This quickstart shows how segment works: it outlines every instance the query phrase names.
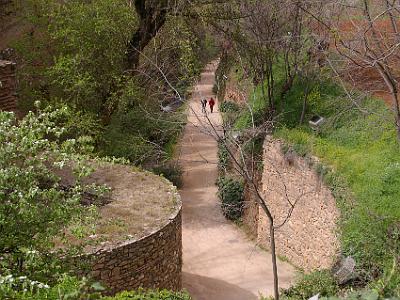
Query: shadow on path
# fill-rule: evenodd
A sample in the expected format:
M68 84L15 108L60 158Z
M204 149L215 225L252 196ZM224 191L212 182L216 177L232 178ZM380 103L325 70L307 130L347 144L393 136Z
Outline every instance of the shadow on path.
M224 281L213 278L192 274L183 272L183 284L185 288L189 293L196 294L201 294L195 298L198 300L222 300L226 299L235 300L255 300L259 298L255 295L248 291L239 287Z

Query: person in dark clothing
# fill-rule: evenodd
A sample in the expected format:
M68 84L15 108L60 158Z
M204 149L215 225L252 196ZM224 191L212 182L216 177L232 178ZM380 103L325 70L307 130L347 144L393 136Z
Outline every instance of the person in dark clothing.
M206 113L206 109L207 101L204 97L201 101L202 111L204 113Z
M215 104L215 99L214 101L213 97L211 97L208 103L209 103L211 113L213 113L213 108Z

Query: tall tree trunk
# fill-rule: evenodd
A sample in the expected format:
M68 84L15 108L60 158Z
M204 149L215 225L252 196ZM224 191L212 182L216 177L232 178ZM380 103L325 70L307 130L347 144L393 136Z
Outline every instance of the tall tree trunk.
M383 59L381 63L380 58L381 57L377 57L375 51L370 50L364 35L364 42L367 47L367 58L371 61L371 65L377 69L381 76L384 80L386 85L389 89L392 97L394 113L395 115L395 123L397 134L398 143L400 141L400 106L398 96L398 87L396 79L394 74L390 67L390 65L386 56L382 55ZM386 53L382 46L382 42L380 38L374 28L374 22L371 16L370 11L369 2L366 0L364 0L364 14L366 18L371 29L373 42L376 47L382 54ZM389 14L389 18L393 21L392 17L389 3L386 1L387 7L387 13ZM398 36L397 25L392 23L392 28L395 32L396 36Z
M300 118L299 125L302 125L304 121L305 116L307 108L307 102L309 94L309 89L310 91L309 84L307 84L304 97L303 99L303 103L302 110Z
M397 133L397 137L399 143L400 141L400 106L398 96L398 88L397 83L395 79L395 77L390 70L391 69L385 69L385 68L381 63L377 63L376 66L382 78L384 79L385 83L389 89L390 93L392 97L393 108L395 116L395 124Z
M395 113L395 122L397 134L398 141L400 142L400 111L399 107L398 96L397 92L395 93L393 93L392 98L393 98Z
M272 261L273 270L274 284L274 298L275 300L279 300L279 282L277 266L276 248L275 241L275 230L273 222L270 221L270 242Z
M139 26L137 30L133 35L130 41L128 42L127 53L128 68L135 70L137 68L139 63L140 54L149 43L156 35L161 28L165 23L169 8L168 1L164 0L161 1L157 0L135 0L135 9L139 17Z
M275 300L279 300L279 283L277 263L276 249L275 240L275 235L274 218L266 203L260 193L258 189L257 185L254 180L251 180L251 178L247 178L251 183L253 188L256 193L257 198L256 198L261 207L267 216L268 219L270 223L269 225L270 233L270 242L272 261L273 270L274 286L274 298Z

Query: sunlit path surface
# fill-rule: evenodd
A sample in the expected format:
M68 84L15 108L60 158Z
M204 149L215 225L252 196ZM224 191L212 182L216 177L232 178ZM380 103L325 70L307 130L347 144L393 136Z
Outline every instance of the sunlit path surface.
M208 123L201 110L200 97L211 97L214 78L215 64L210 64L202 74L200 82L196 87L189 107L188 120L182 143L180 159L184 169L182 194L183 206L183 285L196 300L212 300L223 299L236 300L258 299L259 293L266 295L273 295L273 280L271 258L269 253L260 249L237 227L225 219L220 210L215 183L217 176L217 141L207 132L212 132L212 127ZM288 264L280 262L278 268L280 279L280 287L288 287L294 276L294 268ZM207 114L217 130L221 123L221 118L217 107L212 114Z

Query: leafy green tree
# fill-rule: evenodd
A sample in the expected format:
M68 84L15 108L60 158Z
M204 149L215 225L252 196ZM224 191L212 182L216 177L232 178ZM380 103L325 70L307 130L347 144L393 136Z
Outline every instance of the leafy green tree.
M127 51L128 66L133 70L137 68L139 63L140 54L150 42L154 38L165 23L168 15L176 4L175 1L161 0L134 0L135 11L139 17L139 25L129 41Z
M159 93L160 89L166 91L171 90L170 83L183 97L189 85L190 87L199 74L202 66L199 59L200 47L200 41L193 30L192 26L187 21L183 16L170 16L167 20L162 28L152 42L152 47L147 47L142 53L143 58L141 66L137 70L142 73L148 74L152 76L152 82L156 84L154 93ZM170 84L168 84L158 68L160 67ZM153 62L152 57L158 58Z
M17 44L17 49L24 60L21 82L26 81L28 98L31 99L32 94L41 96L41 100L47 100L51 102L61 102L82 111L107 115L109 107L114 107L107 102L116 98L111 96L119 85L126 65L126 48L132 28L136 28L136 17L125 0L72 1L62 2L54 0L29 1L25 6L25 15L28 16L35 29Z
M125 0L101 0L87 2L77 1L69 1L57 9L50 12L52 20L49 26L50 35L58 46L58 55L55 59L55 64L49 70L48 75L62 98L75 104L80 108L88 108L95 113L105 109L104 102L109 96L121 75L125 62L126 45L131 29L136 26L135 18Z

